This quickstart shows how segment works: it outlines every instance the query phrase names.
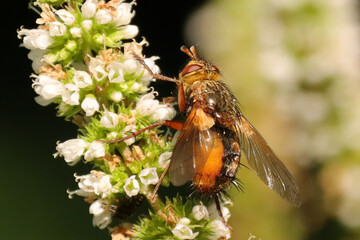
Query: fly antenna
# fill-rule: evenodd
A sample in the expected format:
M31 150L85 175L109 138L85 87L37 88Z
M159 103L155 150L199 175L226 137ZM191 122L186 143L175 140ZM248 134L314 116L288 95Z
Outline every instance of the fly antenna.
M182 51L188 55L192 60L198 60L198 59L195 48L196 47L192 46L190 47L190 51L185 45L182 45L180 49Z

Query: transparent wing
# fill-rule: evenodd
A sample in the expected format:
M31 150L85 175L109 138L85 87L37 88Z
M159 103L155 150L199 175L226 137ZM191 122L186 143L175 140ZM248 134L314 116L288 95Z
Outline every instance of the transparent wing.
M193 109L188 116L184 124L176 144L174 148L170 163L169 174L171 181L174 186L180 186L193 179L195 173L202 169L204 166L214 145L215 138L219 136L213 131L209 130L209 126L208 122L210 117L203 115L204 114L201 109Z
M281 197L297 207L301 206L301 197L297 186L291 174L284 165L278 158L261 135L244 116L239 115L240 124L239 128L241 133L241 147L248 160L250 166L265 184L279 194Z

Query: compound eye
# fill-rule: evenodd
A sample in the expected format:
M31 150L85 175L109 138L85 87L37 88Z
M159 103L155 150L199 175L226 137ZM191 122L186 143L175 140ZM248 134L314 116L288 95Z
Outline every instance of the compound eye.
M202 66L197 64L192 64L188 65L183 69L182 74L183 76L195 71L196 71L202 68Z
M220 72L217 66L213 65L212 66L212 67L216 72Z

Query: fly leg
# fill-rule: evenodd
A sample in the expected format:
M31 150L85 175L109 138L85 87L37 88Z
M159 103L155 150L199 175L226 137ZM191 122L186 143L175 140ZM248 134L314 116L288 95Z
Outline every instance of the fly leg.
M137 61L139 61L150 74L153 78L160 80L168 81L177 83L178 84L181 82L178 79L172 78L162 75L153 73L153 72L150 68L141 57L134 53L132 54Z
M177 130L181 130L183 125L182 123L174 121L164 120L150 125L140 130L122 138L113 140L106 141L102 141L109 144L118 143L128 139L136 137L142 133L155 127L163 125L170 127Z
M179 80L175 78L171 78L163 75L153 73L153 72L150 68L141 57L133 53L134 58L141 64L143 65L145 69L149 72L152 77L159 80L174 82L177 84L178 88L178 102L179 108L182 113L184 113L186 109L185 95L184 94L183 83Z
M169 169L170 165L170 163L169 163L162 174L152 193L151 198L150 198L153 203L155 200L156 194L165 176Z
M223 215L221 210L221 206L219 201L219 197L217 196L215 196L215 202L218 213L221 220L225 225L226 226L229 228L229 231L232 231L232 227L228 224Z

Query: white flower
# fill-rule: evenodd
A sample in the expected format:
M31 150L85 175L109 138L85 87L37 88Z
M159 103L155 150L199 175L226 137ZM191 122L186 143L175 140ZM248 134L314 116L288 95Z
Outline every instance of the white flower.
M134 73L136 75L140 75L144 70L144 69L136 60L132 59L128 59L123 62L123 72L126 73Z
M74 191L68 191L69 197L70 199L75 194L80 196L87 197L94 197L98 196L105 197L111 193L117 191L113 189L113 188L110 181L110 175L108 175L103 172L93 170L90 174L80 176L74 175L78 184L79 189L78 189Z
M92 28L93 22L92 20L84 20L81 24L82 27L87 31L88 31Z
M67 90L62 93L62 99L64 103L71 105L79 105L79 100L80 96L78 87L75 84L69 83L65 85L65 90Z
M89 70L98 82L99 81L103 80L107 75L107 73L105 70L105 64L100 60L96 58L91 58L91 59L89 63Z
M44 65L44 62L42 61L46 52L46 50L34 49L33 49L28 53L28 57L31 61L32 59L32 69L36 72L34 73L39 73L40 71L40 67Z
M176 113L175 109L171 107L166 104L159 104L158 108L155 110L151 117L154 121L158 121L169 120L175 117Z
M133 175L132 176L127 179L126 179L124 187L123 187L127 195L130 197L134 196L138 194L140 190L140 185L138 181L134 178L137 176Z
M73 80L75 84L78 88L84 88L89 86L93 84L92 78L91 77L87 72L83 71L75 71L74 75Z
M51 100L47 100L45 99L41 96L36 96L34 99L36 103L42 106L46 106L52 103L52 102Z
M101 9L97 11L95 15L95 20L100 24L106 24L111 22L112 21L112 17L111 13L104 9Z
M68 11L64 9L60 9L55 12L56 15L60 17L60 19L65 23L63 24L69 25L73 24L75 20L75 16Z
M98 215L102 214L102 213L107 210L103 207L103 204L101 200L98 200L94 201L91 205L89 209L89 213L94 215Z
M45 30L41 29L26 29L22 28L18 31L18 35L19 39L22 35L26 35L23 39L23 43L26 48L31 49L40 49L44 50L48 48L53 42L53 40L49 34L49 32Z
M96 12L96 6L98 2L97 0L86 0L82 6L81 8L82 14L85 18L90 18L94 16Z
M116 7L117 14L114 18L113 16L113 22L116 26L125 25L129 24L131 20L135 14L135 10L131 12L132 6L133 4L134 6L135 2L130 2L132 3L122 3L117 6Z
M223 222L223 221L217 219L211 222L210 222L209 226L212 227L213 235L209 238L212 240L216 240L220 238L230 239L231 235L231 231Z
M127 39L131 39L133 38L138 34L139 30L137 26L135 25L128 25L121 27L120 30L122 33L122 38Z
M54 37L55 36L63 36L66 32L67 30L65 25L64 24L57 21L53 21L55 22L51 22L47 25L49 25L49 32L50 36Z
M192 212L193 215L195 219L199 221L203 219L207 219L209 218L209 214L207 209L206 206L205 206L201 204L202 205L197 205L193 207Z
M106 147L105 143L97 140L95 140L90 144L88 149L85 154L84 157L86 161L90 161L94 159L95 158L97 158L105 156Z
M136 109L137 113L141 115L147 116L151 116L151 119L155 121L169 120L173 118L176 114L176 111L171 107L167 104L160 104L158 100L155 100L154 92L151 92L141 97L137 104Z
M41 96L44 100L50 100L50 101L54 98L61 95L65 89L63 83L62 83L58 80L50 77L46 75L34 75L33 73L32 77L36 77L32 85L32 88L33 86L35 92Z
M90 214L92 214L94 215L93 220L93 226L97 226L101 229L103 229L111 223L112 219L112 213L109 211L107 211L101 199L99 200L97 200L92 203L89 209Z
M111 112L107 110L105 110L104 114L101 118L100 120L100 124L106 128L107 128L111 129L116 127L117 126L119 122L119 118L118 114Z
M65 161L70 165L73 165L77 163L80 159L89 143L81 139L72 139L66 141L62 143L57 143L56 151L57 149L58 153L54 154L54 158L58 155L63 156Z
M164 170L170 162L170 159L172 155L172 152L165 152L159 155L158 163L159 167L163 168Z
M123 133L124 138L127 134L131 134L131 133L136 131L136 125L134 124L129 124L131 125L128 125L124 128ZM129 146L135 142L135 137L131 138L130 138L126 140L123 141Z
M136 92L140 90L141 86L139 83L135 82L131 87L130 89L132 89L130 90Z
M95 112L99 110L99 104L95 98L95 97L91 95L89 96L88 96L83 100L81 104L81 108L85 111L87 117L88 116L92 116Z
M120 83L125 81L124 79L124 75L122 69L122 64L119 62L112 62L107 66L108 74L109 81L115 83Z
M139 178L141 182L145 185L156 185L159 180L159 178L155 167L151 167L153 168L146 168L141 171L139 175Z
M123 96L121 92L119 91L112 91L110 95L110 97L113 101L118 102L120 102L123 98Z
M179 224L178 222L175 227L172 231L172 232L177 238L182 239L195 239L198 234L199 234L198 232L194 233L193 232L191 228L187 225L190 223L190 220L186 218L183 218L179 220Z
M151 70L152 72L156 74L160 72L159 67L155 64L155 60L159 59L157 58L159 57L153 57L149 58L145 58L144 60L146 64ZM148 71L145 70L145 71L141 79L142 81L147 82L151 81L153 78Z
M102 176L96 184L94 184L94 193L98 195L102 195L102 197L105 197L112 192L113 192L113 190L110 179L110 175L104 175L106 176Z
M76 27L72 27L70 30L71 35L76 38L80 38L82 35L82 30L80 28Z
M211 219L219 219L219 216L215 202L214 204L211 204L208 208L209 215ZM226 222L230 218L231 214L228 208L223 205L225 204L221 203L220 202L221 207L221 211ZM232 204L231 201L230 203Z

